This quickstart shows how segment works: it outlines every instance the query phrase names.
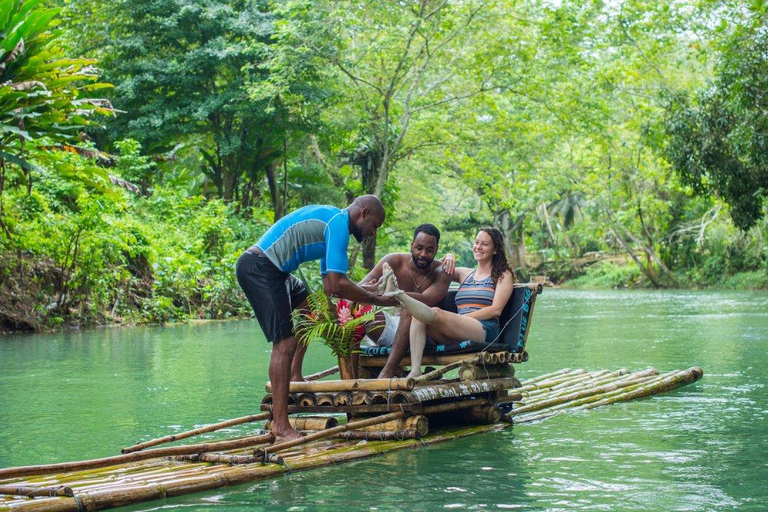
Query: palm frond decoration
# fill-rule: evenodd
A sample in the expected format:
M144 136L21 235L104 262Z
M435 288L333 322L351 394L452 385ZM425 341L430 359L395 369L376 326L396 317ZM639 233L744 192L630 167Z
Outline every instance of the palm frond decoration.
M315 341L320 341L330 348L333 354L338 357L345 357L359 351L359 343L363 336L363 325L373 320L376 312L371 305L358 305L342 299L335 303L320 290L308 295L308 310L294 310L293 315L297 340L306 345Z

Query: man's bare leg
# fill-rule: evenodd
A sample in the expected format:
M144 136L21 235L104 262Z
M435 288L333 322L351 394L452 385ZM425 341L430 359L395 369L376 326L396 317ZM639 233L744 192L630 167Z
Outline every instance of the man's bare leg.
M291 362L291 381L305 381L303 374L303 362L308 346L302 343L298 343L297 347ZM306 298L295 308L298 310L304 312L308 312L308 302Z
M291 374L290 381L305 381L303 374L303 362L308 346L302 343L297 343L297 347L292 359L291 364Z
M411 370L407 376L407 378L414 378L422 375L421 368L422 357L426 343L426 325L417 319L415 319L411 322L410 331L410 346Z
M391 378L397 375L399 371L401 361L405 356L408 346L408 335L412 318L411 314L406 310L401 311L400 319L393 342L392 348L387 360L385 367L381 371L378 378Z
M280 443L301 437L300 433L292 428L288 420L288 414L287 410L290 381L291 363L298 343L294 336L274 341L269 369L269 375L272 387L273 402L272 417L272 432L275 437L275 443Z

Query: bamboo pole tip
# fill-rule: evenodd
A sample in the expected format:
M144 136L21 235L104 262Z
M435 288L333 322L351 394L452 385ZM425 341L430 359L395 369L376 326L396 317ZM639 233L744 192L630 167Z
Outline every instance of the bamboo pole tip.
M694 382L699 380L703 377L704 373L702 368L700 367L692 367L688 370L693 374L694 378Z

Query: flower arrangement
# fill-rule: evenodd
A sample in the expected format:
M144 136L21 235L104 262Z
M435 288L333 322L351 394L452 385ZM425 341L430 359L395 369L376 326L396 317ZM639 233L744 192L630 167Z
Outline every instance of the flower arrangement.
M371 305L359 305L344 299L334 302L320 290L308 295L308 310L294 310L293 314L296 336L301 343L308 344L313 341L319 340L329 347L334 355L338 357L347 357L359 351L359 344L364 335L363 324L374 319L375 311Z

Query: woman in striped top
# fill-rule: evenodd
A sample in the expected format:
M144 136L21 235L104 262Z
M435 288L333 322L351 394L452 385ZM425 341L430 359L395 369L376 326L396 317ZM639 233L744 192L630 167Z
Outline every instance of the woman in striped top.
M427 336L439 343L469 340L490 343L496 340L500 332L499 317L513 290L514 276L509 269L503 243L503 237L500 231L491 227L482 227L475 240L473 253L477 264L476 268L457 267L452 278L461 284L456 296L457 314L434 307L430 307L400 291L392 273L386 274L388 279L385 283L385 294L393 296L412 314L413 318L410 329L410 341L411 371L407 377L414 377L421 374L421 362Z

